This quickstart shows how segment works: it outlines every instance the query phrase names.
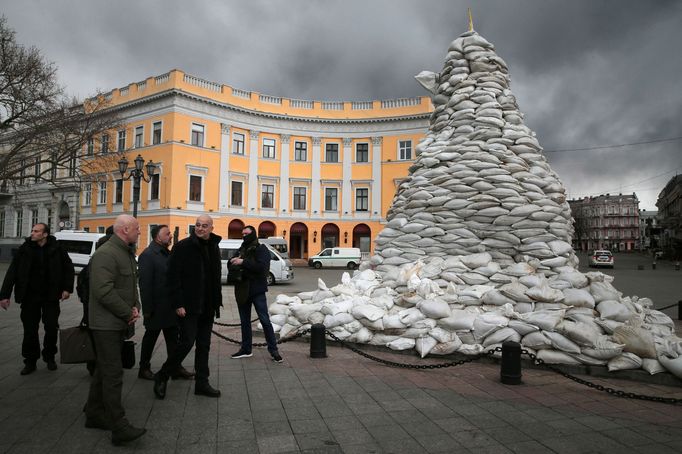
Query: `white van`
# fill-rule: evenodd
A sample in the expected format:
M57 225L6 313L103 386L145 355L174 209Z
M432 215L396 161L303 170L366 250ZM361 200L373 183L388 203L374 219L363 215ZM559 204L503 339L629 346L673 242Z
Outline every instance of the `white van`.
M68 254L74 266L75 272L78 273L88 264L91 257L95 251L97 241L106 234L101 233L92 233L80 230L62 230L53 234L59 242L61 246Z
M278 252L284 259L289 259L288 248L288 244L286 240L282 237L273 236L266 238L259 238L259 242L270 246Z
M361 252L359 248L342 248L336 247L334 248L327 248L323 250L318 254L309 258L308 265L317 269L324 267L345 267L349 269L357 269L361 260Z
M270 245L266 244L270 253L270 270L267 277L267 284L271 285L275 283L291 281L294 277L293 267L291 261L283 257L277 250L273 249ZM238 254L238 250L242 243L242 240L233 239L221 240L219 246L221 254L221 261L222 265L221 276L221 283L228 284L228 269L227 264L230 259Z

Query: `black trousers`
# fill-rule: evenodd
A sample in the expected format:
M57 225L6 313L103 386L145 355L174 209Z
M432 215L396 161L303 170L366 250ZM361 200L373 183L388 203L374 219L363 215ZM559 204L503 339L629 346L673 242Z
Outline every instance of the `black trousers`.
M160 329L146 329L141 343L140 364L140 369L148 369L151 367L150 363L154 347L161 332L163 332L168 358L177 349L179 333L179 328L176 326Z
M88 418L110 423L113 431L120 430L129 424L125 416L125 412L122 405L122 389L123 371L121 357L122 344L126 335L126 331L91 330L97 354L95 372L92 378L85 413Z
M179 341L176 349L171 353L159 372L160 377L167 380L169 376L176 374L185 358L196 343L195 356L195 380L197 384L208 384L209 370L208 363L214 317L214 313L211 311L203 314L188 314L184 317L179 317Z
M39 324L42 319L45 335L44 333L42 356L45 361L49 361L54 360L57 350L58 328L59 330L58 320L60 313L60 302L57 300L43 300L39 301L26 301L21 304L21 308L20 317L23 325L24 333L22 345L22 354L25 364L35 364L37 360L41 357L41 353L39 335Z

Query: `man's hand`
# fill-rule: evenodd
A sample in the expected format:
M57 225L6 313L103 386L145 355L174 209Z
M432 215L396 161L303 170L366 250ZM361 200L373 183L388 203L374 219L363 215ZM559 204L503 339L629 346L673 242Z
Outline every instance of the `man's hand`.
M243 261L244 261L243 259L238 257L233 257L235 258L230 259L230 263L233 265L238 265L236 266L242 265Z
M128 322L129 325L133 325L140 317L140 315L139 311L137 307L133 307L131 317Z
M4 299L0 300L0 307L1 307L5 310L7 310L10 304L10 299L8 298L6 299Z
M63 291L62 294L61 301L63 301L69 298L70 297L70 293L67 291Z
M184 307L181 307L176 309L176 314L180 317L185 317L186 315L186 311Z

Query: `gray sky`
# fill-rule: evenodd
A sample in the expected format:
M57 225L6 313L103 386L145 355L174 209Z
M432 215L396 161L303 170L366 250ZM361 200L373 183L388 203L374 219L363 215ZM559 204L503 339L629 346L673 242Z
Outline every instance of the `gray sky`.
M450 42L467 29L466 8L472 7L475 29L493 44L510 69L512 86L528 126L534 130L546 151L648 142L682 136L682 1L671 0L493 0L476 2L459 0L193 0L93 0L85 1L49 0L0 0L0 14L4 14L21 44L37 46L59 69L59 76L68 93L80 98L126 85L177 68L195 76L247 90L291 98L325 100L368 100L418 96L427 94L412 77L422 70L440 71ZM655 209L656 196L671 177L682 171L682 140L582 151L547 152L548 158L572 197L605 193L638 193L640 208Z

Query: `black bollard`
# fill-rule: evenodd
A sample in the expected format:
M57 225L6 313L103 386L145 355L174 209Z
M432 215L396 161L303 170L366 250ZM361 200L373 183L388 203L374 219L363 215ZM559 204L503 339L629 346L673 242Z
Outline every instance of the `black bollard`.
M505 341L502 345L501 377L502 384L517 385L521 384L521 346L519 343L511 341Z
M682 320L682 301L678 301L678 320Z
M652 269L655 270L656 270L656 262L654 262L656 261L652 262Z
M326 327L322 324L313 324L311 327L310 356L312 358L327 358L326 349Z

